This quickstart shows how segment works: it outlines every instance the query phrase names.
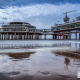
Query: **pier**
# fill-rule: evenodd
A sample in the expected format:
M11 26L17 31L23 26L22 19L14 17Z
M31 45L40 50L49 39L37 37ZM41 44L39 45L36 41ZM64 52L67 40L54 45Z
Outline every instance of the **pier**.
M71 36L73 32L75 35L75 40L77 40L77 33L79 33L79 41L80 39L80 28L75 28L67 29L59 30L45 29L30 29L26 31L27 30L24 31L20 30L22 31L15 29L15 31L11 28L12 29L8 28L4 28L6 29L0 28L0 40L42 40L42 36L44 35L44 39L46 40L47 39L46 36L48 35L52 35L52 39L55 40L71 40Z
M66 22L63 24L56 24L49 29L38 29L34 26L31 25L31 24L24 22L9 22L8 25L4 25L0 26L3 28L0 28L0 40L40 40L45 39L46 40L47 39L47 35L51 35L52 36L52 40L72 40L73 38L71 38L73 33L74 35L75 33L75 38L73 39L77 40L77 37L79 37L79 41L80 39L80 17L77 17L77 20L70 22L68 22L70 21L65 19L68 17L66 17L64 18ZM77 32L79 35L79 36L77 36Z

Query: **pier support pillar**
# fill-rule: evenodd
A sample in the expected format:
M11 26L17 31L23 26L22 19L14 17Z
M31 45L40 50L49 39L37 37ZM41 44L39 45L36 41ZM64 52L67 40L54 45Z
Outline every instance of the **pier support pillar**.
M45 41L46 39L46 34L44 35L45 37Z
M10 41L10 34L8 34L8 38Z
M19 32L18 34L18 41L20 39Z
M80 39L80 32L79 33L79 41ZM80 31L80 29L78 30Z
M32 35L32 41L33 39L33 33Z
M1 39L1 32L0 34L0 41Z
M16 37L16 33L15 33L14 37L15 41L17 38Z
M70 31L70 41L71 39L71 29Z
M24 35L24 41L25 39L25 33Z
M75 34L75 35L77 41L77 31Z
M30 39L30 34L28 32L28 39Z
M4 41L5 39L5 33L4 35Z
M2 35L2 41L3 39L3 33Z
M20 38L22 41L22 34L20 34Z
M35 35L35 41L36 39L36 33Z
M55 39L57 39L57 35L55 35Z
M70 34L68 34L68 41L70 38Z
M11 41L12 39L12 32L11 34Z
M26 33L26 39L28 39L28 33Z
M5 41L7 37L7 34L5 34Z
M54 34L54 38L55 40L55 36Z
M9 34L7 32L7 41L9 38Z
M54 34L53 36L53 41L54 39Z
M58 32L58 41L59 39L59 30Z
M12 35L12 41L13 39L13 33Z
M64 39L64 30L63 32L63 41Z
M61 34L60 36L60 41L61 39Z
M29 38L31 41L31 34L29 34L30 38Z
M66 39L68 39L68 35L66 35Z
M39 39L41 40L42 39L42 35L40 33Z
M28 32L28 39L30 39L30 34Z
M42 34L40 38L42 39Z
M37 38L39 41L39 34L37 34Z
M36 33L36 39L38 39L38 35Z

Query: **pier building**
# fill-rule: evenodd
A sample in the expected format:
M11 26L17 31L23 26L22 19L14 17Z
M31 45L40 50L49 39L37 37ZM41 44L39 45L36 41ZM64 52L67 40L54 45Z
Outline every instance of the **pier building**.
M3 28L0 28L0 40L22 40L29 39L33 39L33 33L36 37L36 33L39 32L36 28L36 27L31 25L31 24L24 22L9 22L8 25L4 25L0 26ZM35 32L35 33L34 34L34 32Z
M30 29L36 29L36 27L31 25L31 24L24 22L9 22L8 25L3 25L1 26L5 32L7 28L8 29L9 29L10 32L10 28L12 32L12 28L15 32L16 30L21 31L21 30L24 31L28 31Z
M55 24L55 26L51 26L51 30L55 32L53 33L58 33L58 38L59 40L59 36L62 35L63 37L63 39L70 39L71 41L71 33L74 33L76 38L75 38L77 41L77 33L79 33L79 41L80 39L80 16L75 18L77 19L74 21L74 20L71 22L67 22L63 24ZM55 34L55 36L56 36L56 35Z

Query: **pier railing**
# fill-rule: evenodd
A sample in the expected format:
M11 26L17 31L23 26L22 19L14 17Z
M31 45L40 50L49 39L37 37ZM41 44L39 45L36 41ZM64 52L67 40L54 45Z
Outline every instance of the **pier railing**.
M43 33L54 32L50 29L31 29L19 28L0 28L0 32L11 32L15 31L16 33L17 31L24 32L32 32Z

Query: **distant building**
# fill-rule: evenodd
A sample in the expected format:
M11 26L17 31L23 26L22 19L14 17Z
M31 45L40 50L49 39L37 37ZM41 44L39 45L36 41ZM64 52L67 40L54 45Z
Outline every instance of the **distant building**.
M60 30L71 29L76 28L80 28L80 20L71 22L67 23L61 24L56 24L53 26L51 26L51 28L54 32L56 30Z
M53 31L60 30L71 29L76 28L80 28L80 16L78 16L78 18L77 16L75 21L73 18L73 22L65 21L64 22L66 23L62 24L56 24L53 26L51 26L51 30ZM66 18L65 17L65 19L66 19Z

